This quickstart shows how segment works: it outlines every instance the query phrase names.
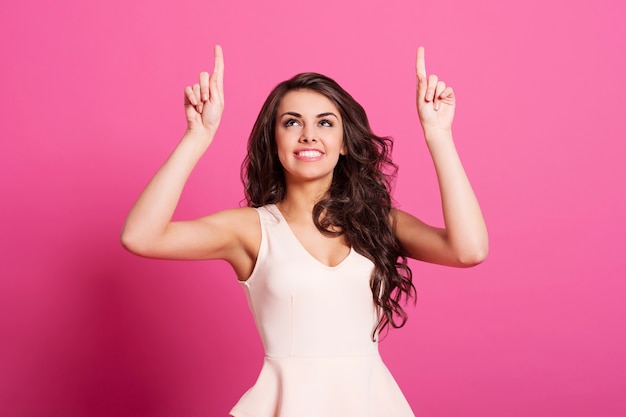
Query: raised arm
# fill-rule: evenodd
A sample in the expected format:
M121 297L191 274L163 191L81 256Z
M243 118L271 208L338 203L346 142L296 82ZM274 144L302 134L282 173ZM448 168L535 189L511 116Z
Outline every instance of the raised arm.
M186 87L184 93L184 106L187 123L186 131L176 148L148 184L130 211L122 231L121 238L123 246L133 253L147 257L173 259L226 259L234 266L240 278L245 278L247 271L252 269L250 262L254 257L252 246L243 241L246 229L255 231L254 222L258 217L252 209L236 209L213 214L196 220L172 222L172 217L187 179L198 161L213 141L219 125L224 106L224 92L223 88L224 62L222 48L215 46L215 65L212 75L205 72L200 73L198 83Z
M427 75L424 48L419 46L417 53L416 69L417 83L417 111L427 145L434 163L440 190L445 228L435 228L424 223L413 216L400 210L396 210L396 235L407 255L413 258L438 264L462 267L476 265L484 260L488 251L488 238L486 226L479 205L456 150L452 135L452 125L456 102L455 92L434 74Z

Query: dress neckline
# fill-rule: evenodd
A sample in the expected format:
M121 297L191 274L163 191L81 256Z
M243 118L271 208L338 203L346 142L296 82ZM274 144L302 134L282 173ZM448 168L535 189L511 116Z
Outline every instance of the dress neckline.
M297 244L305 254L319 265L327 269L332 270L337 269L341 267L349 261L353 254L354 250L352 246L350 246L348 254L337 264L333 266L328 265L321 261L310 253L298 238L295 234L281 211L276 204L270 204L271 210L278 217L280 221L284 223L290 235Z

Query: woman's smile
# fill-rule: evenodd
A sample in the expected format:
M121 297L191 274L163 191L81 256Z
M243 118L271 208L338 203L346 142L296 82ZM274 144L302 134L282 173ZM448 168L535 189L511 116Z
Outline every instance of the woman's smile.
M297 159L304 161L315 161L319 160L323 156L323 152L317 149L300 149L302 150L298 150L294 153Z

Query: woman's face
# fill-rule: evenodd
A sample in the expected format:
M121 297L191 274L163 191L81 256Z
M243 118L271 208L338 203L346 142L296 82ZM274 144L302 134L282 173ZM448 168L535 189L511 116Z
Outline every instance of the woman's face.
M333 171L341 154L345 154L345 149L343 141L343 126L341 116L335 105L323 95L311 90L302 89L288 92L282 99L276 115L275 139L279 159L284 169L287 183L318 181L326 182L330 187Z

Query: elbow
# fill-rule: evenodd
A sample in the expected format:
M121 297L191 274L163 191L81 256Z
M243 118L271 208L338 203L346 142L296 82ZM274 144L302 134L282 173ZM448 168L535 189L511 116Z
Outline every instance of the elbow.
M141 239L131 233L127 230L123 229L120 235L120 242L123 248L132 253L139 256L149 256L150 248L146 243L144 239Z
M136 254L137 249L137 245L134 239L124 230L123 229L120 235L120 242L123 248L132 253Z
M459 254L458 259L459 266L465 268L476 266L484 262L488 255L489 250L487 241L480 244L474 245L470 250L466 250Z

